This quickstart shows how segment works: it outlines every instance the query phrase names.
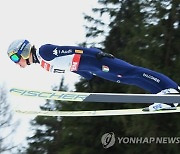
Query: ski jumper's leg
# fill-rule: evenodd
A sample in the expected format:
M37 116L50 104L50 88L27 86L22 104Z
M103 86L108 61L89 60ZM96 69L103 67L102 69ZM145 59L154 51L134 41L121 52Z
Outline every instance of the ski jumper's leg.
M87 57L86 58L82 58L81 61L80 70L85 70L90 72L102 78L113 81L114 82L122 83L130 85L134 85L152 93L157 93L165 89L172 88L176 89L178 88L178 84L166 76L160 73L145 68L132 65L122 60L116 58L112 59L108 58L104 58L100 60L96 60L95 58Z
M178 84L163 74L145 68L132 65L126 62L119 59L104 59L103 63L107 64L109 60L109 64L110 70L112 69L111 73L117 76L121 83L135 85L144 89L152 93L157 93L165 89L172 88L176 89L178 88Z

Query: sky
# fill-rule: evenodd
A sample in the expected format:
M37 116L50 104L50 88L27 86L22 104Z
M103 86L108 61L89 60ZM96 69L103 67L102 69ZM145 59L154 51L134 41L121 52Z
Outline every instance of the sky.
M6 0L4 1L0 0L0 18L1 22L0 27L0 62L1 70L0 81L0 85L5 85L7 90L14 87L21 88L37 90L51 90L53 86L58 85L63 75L58 74L54 74L47 72L38 65L34 64L23 69L13 63L8 57L6 53L9 45L13 41L17 39L27 39L38 48L42 45L48 43L59 45L76 45L79 43L86 41L85 35L86 33L85 29L83 25L85 25L85 21L83 17L83 13L91 14L91 9L97 5L97 0ZM30 109L39 108L40 104L44 103L44 100L39 100L26 98L22 98L15 96L9 95L8 99L13 109ZM22 137L19 136L19 139L15 139L20 143L27 134L27 129L29 129L28 121L26 116L16 115L16 119L20 120L22 126L17 129L17 133L20 132ZM73 84L79 80L79 76L75 74L71 73L64 75L65 79L65 84L69 87L69 91L74 89Z
M10 83L14 86L35 88L36 89L41 87L42 89L46 88L51 84L52 80L60 80L60 75L51 74L42 69L38 66L31 66L28 68L23 70L12 63L7 57L6 52L8 47L11 42L17 39L27 39L38 48L42 45L46 43L50 43L60 45L76 45L81 42L85 41L85 30L83 26L85 23L82 12L90 12L96 0L75 0L30 0L7 0L5 1L0 1L0 15L1 23L0 27L1 57L0 63L2 67L0 79L1 81L5 80L6 83ZM35 80L31 79L34 78Z

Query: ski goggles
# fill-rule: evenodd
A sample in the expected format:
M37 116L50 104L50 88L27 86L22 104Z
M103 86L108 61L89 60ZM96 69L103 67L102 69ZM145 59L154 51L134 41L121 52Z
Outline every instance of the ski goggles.
M18 63L19 62L21 58L21 54L26 46L29 42L28 40L24 40L24 41L21 45L17 53L13 53L10 57L10 58L13 62Z
M15 53L16 54L11 55L10 58L14 63L18 63L20 61L21 57L21 56Z

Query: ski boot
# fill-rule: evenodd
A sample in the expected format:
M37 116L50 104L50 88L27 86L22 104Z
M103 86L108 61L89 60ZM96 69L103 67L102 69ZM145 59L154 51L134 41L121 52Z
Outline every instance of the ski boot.
M169 104L161 103L155 103L153 104L148 107L142 109L142 111L152 111L167 110L176 110L176 108L178 105L178 103ZM177 94L180 92L175 89L171 88L169 89L168 89L163 90L159 93L156 95L160 94L158 95L167 94ZM179 87L178 88L179 90Z

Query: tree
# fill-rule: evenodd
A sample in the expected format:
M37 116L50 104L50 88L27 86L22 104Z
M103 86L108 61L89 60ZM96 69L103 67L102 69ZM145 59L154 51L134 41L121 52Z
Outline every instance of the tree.
M7 92L5 86L2 86L0 89L0 153L3 154L5 152L10 152L15 148L14 144L11 139L11 137L13 134L17 125L17 123L12 122L13 116L10 109L10 106L7 101Z
M59 149L59 142L62 140L60 139L61 133L62 128L63 130L62 123L62 118L60 117L36 117L31 123L35 130L35 132L33 136L27 138L29 147L26 150L25 148L25 153L30 154L37 154L41 153L46 154L57 154ZM47 100L46 104L43 106L41 106L41 109L44 110L62 110L62 106L60 101L53 101ZM64 86L64 78L62 78L61 82L59 87L54 87L54 90L61 90L66 91L68 87Z

